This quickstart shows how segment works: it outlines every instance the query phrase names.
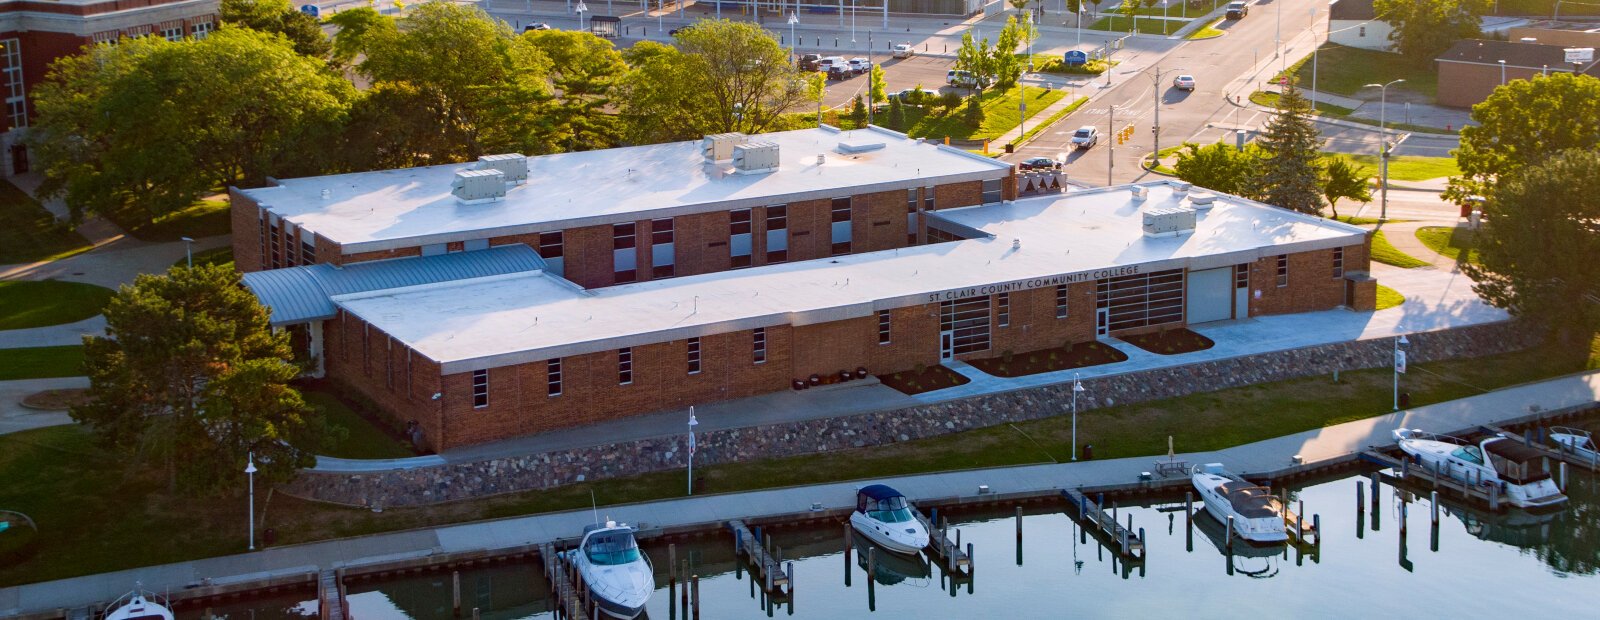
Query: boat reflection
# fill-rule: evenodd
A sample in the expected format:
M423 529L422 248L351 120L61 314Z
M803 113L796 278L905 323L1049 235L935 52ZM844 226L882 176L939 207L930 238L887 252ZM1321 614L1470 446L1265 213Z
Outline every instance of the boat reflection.
M1283 543L1263 544L1252 543L1241 536L1233 537L1230 545L1227 533L1227 526L1217 520L1204 509L1197 509L1191 516L1193 527L1201 533L1223 555L1227 557L1227 574L1232 575L1237 574L1259 579L1275 577L1279 571L1276 560L1284 554L1287 545Z
M858 532L852 531L852 541L855 548L856 564L864 571L870 571L871 578L878 584L886 586L896 585L907 582L915 587L925 587L931 583L931 566L922 553L911 555L895 553L871 541ZM873 566L869 569L869 549Z

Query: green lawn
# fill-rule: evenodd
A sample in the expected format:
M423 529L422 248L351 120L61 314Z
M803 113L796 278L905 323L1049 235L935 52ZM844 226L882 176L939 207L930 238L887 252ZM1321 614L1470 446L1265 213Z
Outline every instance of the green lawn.
M1187 39L1193 40L1210 38L1220 36L1225 32L1214 27L1225 18L1220 17L1213 20L1208 24L1191 32L1187 37Z
M233 265L234 261L232 246L224 246L193 254L193 262L195 266L218 265ZM174 262L174 266L185 266L188 262L187 256Z
M964 107L959 107L949 113L924 114L922 109L907 108L907 121L910 126L907 134L913 137L924 137L930 140L941 140L947 136L953 140L976 141L992 139L1017 127L1021 119L1021 113L1018 109L1022 91L1020 85L1004 92L986 91L982 94L983 122L976 128L966 123L964 117ZM1065 90L1027 87L1027 110L1030 118L1067 94Z
M1551 17L1555 15L1555 8L1556 0L1499 0L1490 10L1494 11L1498 7L1496 14L1504 16L1522 16ZM1560 13L1562 17L1581 15L1590 16L1600 15L1600 3L1596 3L1589 0L1581 0L1576 3L1570 0L1564 0L1560 6Z
M1405 299L1403 295L1394 289L1380 284L1376 290L1376 310L1384 310L1390 308L1397 307L1404 303Z
M80 344L60 346L27 348L0 349L0 381L40 378L82 376L83 348Z
M124 459L97 449L80 426L61 426L0 436L0 506L24 512L38 520L40 532L30 558L0 558L0 587L244 551L239 520L246 502L242 493L203 499L171 497L151 475L125 475L115 467ZM1344 370L1339 383L1331 382L1332 367L1327 375L1092 411L1078 417L1078 444L1094 444L1097 458L1155 456L1166 452L1165 436L1173 436L1180 451L1214 450L1277 436L1390 413L1390 369ZM700 467L696 489L715 493L951 470L1067 460L1072 456L1070 418L1058 417L882 446L799 457ZM591 494L607 505L683 496L684 473L674 471L428 507L373 511L320 504L259 492L256 506L264 515L260 525L277 529L280 545L474 520L589 507ZM1478 394L1479 388L1490 389L1600 367L1594 348L1547 345L1529 351L1476 359L1421 364L1401 381L1415 406ZM138 518L103 518L109 514L129 514L135 509Z
M1327 103L1316 102L1313 109L1320 115L1344 118L1355 110ZM1280 96L1278 92L1256 91L1249 96L1250 101L1259 105L1275 108Z
M1390 157L1389 168L1389 176L1392 180L1419 181L1461 175L1455 157L1400 156ZM1378 174L1379 156L1374 154L1356 154L1326 153L1327 156L1345 159L1359 166L1376 178Z
M1416 268L1432 264L1404 253L1396 248L1386 239L1384 232L1380 230L1373 235L1371 246L1371 259L1386 264L1403 268Z
M55 260L92 249L82 236L57 222L52 214L31 197L8 181L0 181L0 233L0 264L15 264Z
M99 315L115 291L95 285L73 282L47 280L43 281L0 281L0 330L20 329L71 323Z
M1366 84L1390 82L1395 79L1407 80L1392 87L1390 91L1407 90L1434 98L1437 92L1437 70L1432 62L1422 65L1411 64L1398 54L1325 43L1317 53L1317 90L1351 97L1367 92L1377 96L1379 88L1365 89ZM1288 69L1296 76L1298 85L1303 89L1311 89L1313 68L1311 57L1308 56Z
M1337 221L1354 225L1371 225L1380 223L1379 218L1365 217L1360 217L1345 215L1341 215L1333 219ZM1407 220L1390 219L1389 222L1402 222Z
M1465 262L1476 264L1478 260L1478 253L1475 246L1474 231L1464 227L1429 226L1420 228L1415 232L1417 239L1430 249L1458 263ZM1467 253L1463 259L1463 252Z
M336 445L326 451L326 456L354 459L389 459L416 456L407 446L367 420L335 396L326 392L302 390L302 394L306 401L322 410L329 425L341 427L347 430L347 436Z
M1025 143L1042 130L1054 125L1058 121L1084 105L1088 101L1088 97L1081 97L1072 103L1053 114L1041 122L1031 123L1029 127L1016 143Z
M119 226L140 240L155 242L168 242L177 241L184 237L199 238L227 234L231 227L228 199L200 200L187 208L150 220L147 214L129 209L113 214L110 218Z
M1162 19L1158 17L1141 17L1136 20L1139 34L1170 35L1182 29L1190 20L1177 18L1169 19ZM1118 15L1110 17L1104 17L1094 22L1088 29L1115 32L1132 32L1133 24L1129 18Z

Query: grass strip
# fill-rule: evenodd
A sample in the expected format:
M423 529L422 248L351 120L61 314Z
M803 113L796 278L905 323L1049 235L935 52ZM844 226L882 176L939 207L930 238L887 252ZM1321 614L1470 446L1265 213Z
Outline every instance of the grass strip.
M0 349L0 381L42 378L50 378L80 376L84 374L82 368L84 357L82 344L60 346Z
M1371 259L1386 264L1403 268L1416 268L1431 265L1430 263L1404 253L1395 247L1386 238L1384 232L1380 230L1373 234L1371 246Z
M1420 227L1415 234L1418 240L1431 250L1459 263L1464 262L1476 265L1479 261L1475 238L1475 231L1462 226L1447 227L1441 226Z
M0 281L0 330L24 329L77 322L100 314L114 293L111 289L84 283L50 280L37 281Z
M1405 299L1403 295L1394 289L1380 284L1376 288L1376 310L1383 310L1399 306L1404 303Z

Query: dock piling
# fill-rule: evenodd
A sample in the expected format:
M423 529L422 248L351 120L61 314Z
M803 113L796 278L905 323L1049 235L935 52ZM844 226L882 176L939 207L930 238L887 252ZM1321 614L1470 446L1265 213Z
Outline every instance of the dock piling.
M1312 516L1313 528L1317 533L1315 540L1315 546L1320 547L1320 533L1322 530L1320 526L1320 514L1315 514Z
M688 618L689 612L689 605L690 585L687 580L688 574L688 559L684 558L681 570L686 580L684 587L680 589L680 601L681 615Z
M1400 505L1399 522L1400 532L1403 537L1407 531L1408 515L1408 510L1409 502L1402 498Z
M1023 540L1023 525L1022 521L1023 511L1022 507L1019 505L1015 507L1015 518L1016 538L1019 543Z
M698 573L691 576L692 599L692 616L693 620L699 620L700 614L699 583Z
M458 618L461 614L461 605L460 576L459 571L452 571L452 587L453 615Z
M1439 514L1438 493L1436 490L1431 492L1430 500L1431 508L1431 520L1433 524L1437 524L1439 521Z
M1562 461L1558 463L1558 486L1561 491L1565 492L1567 488L1568 470L1568 465L1566 461Z
M1231 547L1233 542L1234 528L1234 515L1228 515L1226 537L1226 544L1229 548L1230 554L1231 556Z

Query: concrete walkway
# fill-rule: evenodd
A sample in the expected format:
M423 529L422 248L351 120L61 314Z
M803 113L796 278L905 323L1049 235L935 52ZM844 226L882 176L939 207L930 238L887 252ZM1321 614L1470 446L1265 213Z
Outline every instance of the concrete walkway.
M250 553L156 566L0 589L0 616L77 607L114 598L138 583L152 591L177 591L208 578L212 584L228 584L313 571L435 555L515 547L578 535L594 519L589 509L439 527L272 548ZM1308 463L1341 458L1371 446L1391 444L1390 430L1405 427L1447 432L1524 416L1534 411L1554 411L1600 402L1600 370L1541 382L1211 452L1179 454L1177 458L1194 463L1221 462L1239 474L1263 473L1290 467L1297 454ZM846 509L853 504L855 483L844 482L732 494L703 496L608 507L606 516L644 529L715 524L727 520L808 512L816 501L826 509ZM1111 460L1050 464L905 476L883 480L913 498L973 497L979 484L988 485L994 493L1026 492L1135 482L1140 472L1152 470L1152 456ZM1181 447L1188 439L1179 435L1175 443Z
M67 377L63 378L31 379L10 381L0 381L0 435L26 430L73 423L66 411L43 411L24 407L19 403L28 396L45 390L79 388L86 388L90 385L87 377Z

